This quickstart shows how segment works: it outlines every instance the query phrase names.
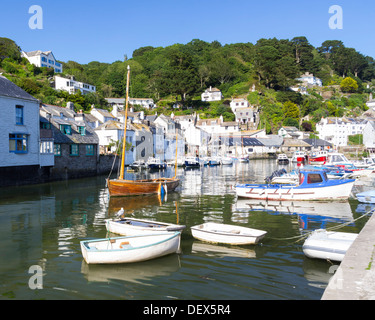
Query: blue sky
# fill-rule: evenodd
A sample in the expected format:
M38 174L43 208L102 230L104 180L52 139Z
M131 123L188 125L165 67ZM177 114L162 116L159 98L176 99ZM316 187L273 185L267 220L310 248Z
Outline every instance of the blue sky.
M312 45L319 47L324 40L342 40L347 47L353 47L363 54L375 57L374 22L375 0L317 0L313 1L303 0L262 0L218 0L214 1L198 0L139 0L135 1L121 0L79 0L75 1L69 0L62 1L54 0L14 0L0 3L0 37L12 38L24 51L43 50L52 50L57 59L63 61L73 60L83 64L95 61L111 63L117 60L122 60L125 53L130 58L133 51L143 46L165 47L177 43L189 43L193 38L209 42L217 40L224 45L229 43L248 42L254 43L261 38L291 39L297 36L306 36ZM332 15L328 11L331 5L340 5L343 10L343 29L330 30L328 22ZM39 5L43 10L43 30L29 29L29 19L34 15L27 13L31 5Z

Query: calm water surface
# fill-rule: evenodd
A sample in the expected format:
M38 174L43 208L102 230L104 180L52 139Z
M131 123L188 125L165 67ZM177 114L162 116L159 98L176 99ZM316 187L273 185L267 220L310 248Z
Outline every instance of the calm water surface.
M272 160L254 160L249 163L189 170L177 169L182 185L162 202L155 196L128 198L109 198L105 186L105 176L33 186L0 189L0 299L226 299L246 300L257 299L320 299L331 276L329 262L305 258L302 249L302 242L296 242L298 237L310 231L320 228L328 228L345 222L352 222L339 231L360 232L367 219L352 221L370 209L354 200L336 203L267 203L259 201L237 200L232 186L238 182L263 182L264 178L280 167ZM182 235L182 253L140 263L125 265L87 265L81 255L80 240L108 237L104 221L122 207L131 216L187 225ZM262 243L255 246L229 246L208 244L191 238L190 227L207 221L234 224L264 230L268 232ZM43 268L43 290L31 290L29 286L29 268L36 264ZM373 179L367 179L355 187L358 192L374 186ZM169 176L174 174L174 169L169 169L164 175ZM134 174L128 174L128 178L134 178ZM162 174L147 174L153 177Z

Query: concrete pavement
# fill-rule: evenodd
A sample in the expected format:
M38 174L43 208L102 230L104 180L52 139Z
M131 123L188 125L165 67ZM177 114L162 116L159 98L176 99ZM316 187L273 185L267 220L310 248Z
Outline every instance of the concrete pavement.
M375 214L372 215L362 230L357 238L347 252L343 260L330 281L322 297L322 300L375 300Z

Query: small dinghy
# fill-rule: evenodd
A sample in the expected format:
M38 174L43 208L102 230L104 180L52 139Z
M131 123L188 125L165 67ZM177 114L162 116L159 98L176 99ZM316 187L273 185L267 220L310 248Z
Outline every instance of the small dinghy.
M356 196L359 202L366 203L370 203L375 204L375 190L369 190L371 191L367 191L359 193Z
M358 234L351 233L337 232L328 231L323 229L319 229L314 231L305 241L302 248L305 255L310 258L314 258L327 260L338 261L342 261L347 251L354 241L357 238Z
M232 225L213 223L210 222L199 225L191 227L192 235L196 239L208 242L215 243L220 243L236 245L256 244L262 239L263 239L267 232L265 231Z
M131 236L134 235L149 234L153 232L168 232L181 231L187 226L167 223L133 218L121 218L119 219L110 219L106 220L106 225L107 231L118 234Z
M90 240L80 242L83 257L87 264L111 264L130 263L150 260L170 254L178 252L180 247L180 240L181 232L170 232L156 233L156 232L152 234L133 236L102 239Z

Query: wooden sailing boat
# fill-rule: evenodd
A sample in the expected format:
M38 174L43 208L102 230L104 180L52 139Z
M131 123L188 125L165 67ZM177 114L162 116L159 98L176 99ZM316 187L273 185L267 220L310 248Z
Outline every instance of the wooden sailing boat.
M159 178L155 179L133 180L124 180L124 173L126 145L126 133L127 127L128 105L129 96L128 95L129 90L130 70L130 66L128 66L127 80L126 95L126 102L124 128L123 146L121 164L120 173L117 179L107 179L107 183L109 191L110 196L124 196L167 193L168 192L173 191L178 187L179 183L179 179L177 179L177 164L175 167L175 176L172 178ZM176 141L176 155L177 153L177 139ZM177 160L177 154L176 156L176 162Z

